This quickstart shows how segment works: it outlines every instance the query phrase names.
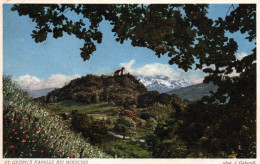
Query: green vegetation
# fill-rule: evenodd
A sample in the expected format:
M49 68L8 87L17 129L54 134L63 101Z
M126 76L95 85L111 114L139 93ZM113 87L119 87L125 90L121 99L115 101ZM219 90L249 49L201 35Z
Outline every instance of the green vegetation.
M151 158L152 156L152 155L145 143L136 142L131 140L116 139L111 137L106 142L104 146L104 151L118 158Z
M77 110L81 113L94 114L98 113L99 114L109 114L113 115L113 111L119 112L122 107L118 107L114 105L107 102L94 103L90 104L77 102L72 100L64 100L56 103L51 103L47 104L47 107L59 114L59 113L72 112L73 110Z
M72 124L72 129L76 132L80 132L86 138L94 145L96 144L100 144L104 143L108 135L108 129L106 125L106 121L103 119L94 119L86 114L79 113L78 114L76 110L73 114L73 117L71 122Z
M113 130L117 133L123 135L124 139L125 139L126 136L130 136L130 137L134 135L136 132L136 123L131 118L123 116L122 116L118 118L115 124L115 126Z

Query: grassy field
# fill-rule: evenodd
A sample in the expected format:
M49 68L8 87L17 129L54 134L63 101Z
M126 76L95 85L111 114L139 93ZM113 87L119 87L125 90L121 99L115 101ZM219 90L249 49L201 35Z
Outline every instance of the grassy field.
M102 150L118 158L151 158L152 156L151 152L150 152L147 150L148 148L146 144L146 143L135 142L131 140L117 139L111 136L110 136L104 146L105 146L105 150Z
M109 153L115 157L122 158L152 158L152 155L150 151L148 151L148 147L146 144L146 143L137 142L130 140L118 139L111 136L111 137L108 138L108 140L105 145L108 147L110 147L109 152ZM154 132L151 130L149 130L141 128L137 128L137 132L135 136L132 137L135 139L145 139L146 136L151 134Z
M49 108L55 112L55 113L60 114L67 112L72 112L73 110L77 110L81 113L85 113L96 118L102 119L101 118L113 117L119 114L122 108L111 104L107 102L92 103L90 104L77 102L70 100L65 100L55 103L51 103L47 105L48 107Z

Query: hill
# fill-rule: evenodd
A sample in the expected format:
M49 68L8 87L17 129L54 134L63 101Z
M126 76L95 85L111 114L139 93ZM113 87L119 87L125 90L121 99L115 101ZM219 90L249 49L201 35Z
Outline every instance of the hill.
M183 105L181 101L177 96L164 93L160 93L157 91L147 91L146 87L138 80L133 76L129 74L118 76L105 76L87 75L73 80L63 87L52 91L45 97L38 98L48 103L54 103L66 100L71 100L76 102L88 104L100 102L108 102L114 104L118 106L123 106L124 108L131 109L147 107L151 106L155 103L159 103L163 105L169 105L176 104Z
M210 95L210 91L215 92L216 92L217 88L213 83L200 83L202 84L198 84L185 87L177 89L172 90L166 93L169 94L175 94L182 99L187 99L192 101L197 100L203 97L203 96L207 96Z
M55 89L46 96L46 102L56 102L64 100L72 99L74 101L88 103L99 102L101 101L112 102L118 105L128 106L132 106L137 105L137 99L138 95L145 93L147 90L144 85L137 80L134 76L129 74L121 76L103 76L89 75L78 78L73 80L63 87L59 89Z

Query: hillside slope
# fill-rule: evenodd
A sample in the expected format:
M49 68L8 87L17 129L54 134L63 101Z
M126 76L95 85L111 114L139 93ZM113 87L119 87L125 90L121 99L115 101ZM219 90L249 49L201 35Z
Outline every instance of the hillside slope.
M61 117L54 114L48 111L37 103L35 103L25 91L21 90L19 86L15 83L14 83L10 77L3 77L3 144L3 157L6 158L73 158L95 158L110 157L89 144L82 136L71 131Z
M203 97L203 96L207 96L210 95L210 91L215 92L216 92L217 88L213 83L200 83L202 84L198 84L181 88L172 90L166 93L169 94L175 94L182 99L187 99L192 101L197 100Z

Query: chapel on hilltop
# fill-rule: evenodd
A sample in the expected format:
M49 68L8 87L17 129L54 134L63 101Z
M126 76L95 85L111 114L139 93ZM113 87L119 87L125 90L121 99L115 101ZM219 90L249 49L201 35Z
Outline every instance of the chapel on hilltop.
M121 70L117 70L114 72L114 76L120 76L125 74L125 68L123 67L122 66Z

